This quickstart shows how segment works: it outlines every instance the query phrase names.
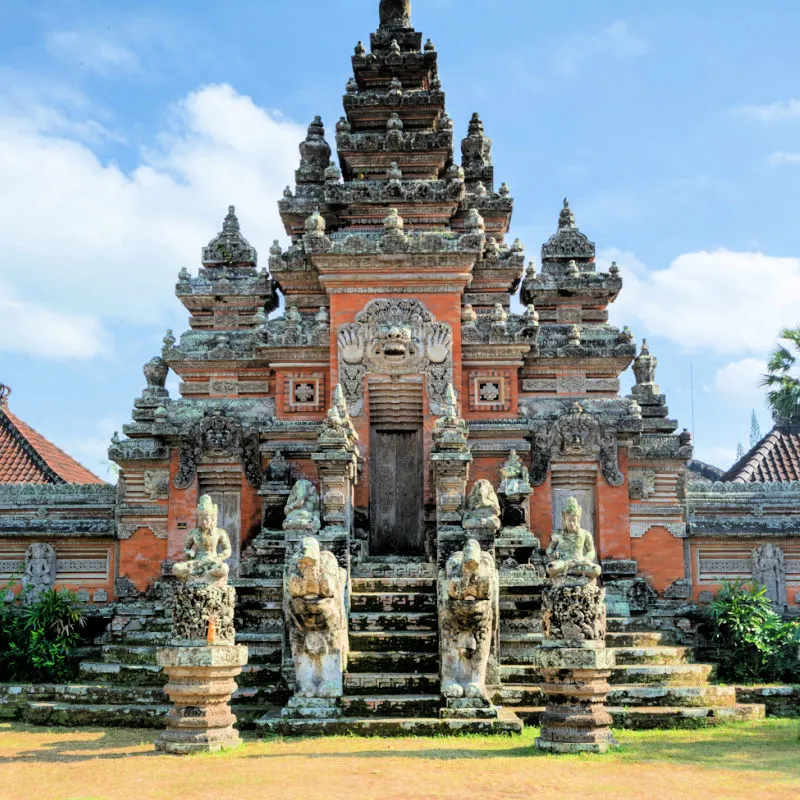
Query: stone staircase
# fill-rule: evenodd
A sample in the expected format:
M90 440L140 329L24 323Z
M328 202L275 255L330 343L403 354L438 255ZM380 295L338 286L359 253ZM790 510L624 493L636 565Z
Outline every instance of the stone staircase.
M711 684L715 674L715 665L694 663L690 648L674 645L669 633L642 630L646 622L633 617L608 619L607 645L614 650L617 663L609 680L611 688L608 698L609 709L616 727L634 729L703 727L728 722L764 718L764 706L751 704L737 704L735 687ZM502 663L501 670L503 685L493 698L497 704L513 709L527 724L536 725L545 703L536 669L526 664Z
M258 723L267 730L295 735L356 733L362 735L430 735L459 732L484 733L513 733L521 731L522 723L510 712L497 719L470 720L440 718L438 631L435 565L421 561L385 559L361 564L353 568L350 617L350 650L348 670L344 677L345 695L342 700L342 717L326 719L291 719L265 718Z

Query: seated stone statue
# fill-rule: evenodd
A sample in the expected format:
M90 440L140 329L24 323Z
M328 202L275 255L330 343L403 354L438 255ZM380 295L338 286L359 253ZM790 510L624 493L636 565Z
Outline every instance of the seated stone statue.
M319 496L315 487L309 480L301 479L294 484L284 510L286 515L283 524L284 531L297 530L312 534L317 533L321 527L320 516Z
M218 583L223 586L227 581L229 568L225 561L231 556L232 550L227 531L217 527L218 509L209 495L202 495L197 508L197 528L191 530L187 536L184 550L187 560L175 563L172 571L174 576L189 584L209 584Z
M501 482L498 493L512 499L523 498L531 494L532 490L530 483L529 472L519 457L516 451L512 450L507 461L502 466L500 472Z
M553 580L568 577L585 578L593 581L601 575L601 568L596 562L596 553L592 534L580 526L582 510L578 502L574 497L569 497L562 508L562 529L554 531L545 555L551 559L546 568L549 577Z
M495 626L498 618L499 581L494 559L488 552L482 552L478 542L472 539L467 542L463 551L455 553L448 559L446 566L439 576L439 609L441 644L441 692L447 698L479 698L488 701L486 678Z
M482 479L476 481L467 498L465 511L462 524L465 530L490 530L496 532L501 528L500 517L500 505L496 494L489 480Z
M340 697L343 692L343 674L346 667L348 647L347 624L347 612L345 604L346 572L340 568L332 552L321 550L319 541L311 536L300 541L298 549L287 565L284 581L284 610L289 628L289 636L296 679L295 696L309 698L327 698Z

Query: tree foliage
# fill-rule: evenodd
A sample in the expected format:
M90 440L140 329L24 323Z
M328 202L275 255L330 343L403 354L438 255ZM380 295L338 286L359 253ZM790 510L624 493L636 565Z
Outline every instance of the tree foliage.
M796 422L800 421L800 378L797 374L797 360L800 355L800 327L782 329L779 335L779 343L773 351L767 365L768 373L762 377L762 385L767 387L767 401L775 417Z

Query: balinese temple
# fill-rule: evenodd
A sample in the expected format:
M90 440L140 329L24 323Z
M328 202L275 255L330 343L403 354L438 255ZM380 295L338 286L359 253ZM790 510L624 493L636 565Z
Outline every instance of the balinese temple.
M700 539L692 541L685 476L692 437L673 420L656 378L656 358L631 332L609 323L609 308L624 288L617 265L600 263L568 200L553 210L553 232L534 260L509 233L514 203L509 185L495 174L491 141L477 113L458 138L446 109L435 44L412 26L409 0L382 0L378 30L355 46L340 119L326 128L319 116L310 123L292 184L277 201L286 234L260 263L231 206L196 270L180 269L175 293L190 315L186 332L166 335L161 350L144 367L146 385L108 453L121 469L110 536L78 524L52 540L102 543L108 548L107 581L82 585L89 595L107 590L109 626L80 668L85 691L31 699L22 713L30 720L160 725L165 711L153 649L165 638L171 564L179 558L201 494L211 494L232 542L231 576L238 595L236 630L252 656L233 701L243 726L279 714L292 680L281 605L284 561L295 542L283 528L285 506L294 482L307 478L319 492L322 544L334 552L348 576L350 651L343 704L351 728L388 732L405 718L419 731L439 731L436 577L448 554L464 544L478 480L488 480L500 496L501 529L480 543L495 555L500 571L500 628L493 679L494 698L511 715L492 722L496 729L536 720L543 700L530 655L542 640L543 553L569 496L579 500L583 526L594 534L608 598L609 644L618 653L610 702L617 725L701 724L758 713L737 703L734 688L708 685L713 666L692 662L697 602L718 587L726 558L746 569L757 541L718 523L728 490L701 480ZM0 537L11 536L2 514L21 520L27 538L41 510L61 503L57 491L15 498L0 491ZM795 605L800 580L787 554L783 605ZM620 392L620 376L632 366L636 382L629 397ZM170 371L180 379L180 397L171 397L165 387Z

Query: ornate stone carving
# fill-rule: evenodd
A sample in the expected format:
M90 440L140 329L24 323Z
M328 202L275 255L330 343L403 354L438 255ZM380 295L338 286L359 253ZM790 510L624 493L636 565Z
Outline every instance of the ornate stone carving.
M143 477L145 494L152 500L165 499L169 497L169 470L145 470Z
M567 414L563 415L550 424L540 423L534 427L533 435L534 439L532 470L533 484L539 486L546 480L552 459L560 457L584 457L598 459L605 480L612 486L621 486L624 482L624 476L619 468L617 436L612 424L602 425L598 418L591 414L586 413L580 403L575 402L569 409Z
M187 489L194 480L198 464L205 460L224 459L234 459L242 462L245 476L250 484L256 487L260 486L262 478L259 449L259 438L256 430L245 431L241 423L236 419L226 415L222 409L215 408L205 412L203 418L197 422L181 440L179 467L173 482L177 489Z
M321 527L319 507L319 498L316 488L310 481L303 479L295 483L285 507L285 519L283 525L284 531L298 531L312 535L317 533Z
M407 28L411 26L411 0L381 0L379 10L381 27L390 27Z
M494 634L499 614L499 579L494 559L491 554L481 551L480 544L471 538L462 551L452 554L439 577L439 606L441 649L441 692L445 698L480 698L488 701L486 678Z
M507 460L502 466L500 470L501 481L498 493L507 499L521 502L532 493L529 472L517 454L516 450L512 450Z
M225 561L231 556L232 548L226 531L217 527L218 509L209 496L205 494L200 500L197 510L197 528L191 530L187 536L184 551L186 560L173 564L172 573L181 582L173 593L172 608L172 633L174 642L195 646L216 643L233 645L234 641L234 621L235 590L227 584L229 568Z
M433 316L418 300L410 299L395 300L379 299L371 301L357 316L355 323L343 326L338 333L339 363L339 377L350 413L356 417L363 412L363 379L368 372L395 376L416 373L424 374L426 381L431 412L439 416L444 410L446 388L452 381L452 334L449 325L435 322Z
M30 603L34 601L43 593L53 588L55 581L57 569L57 557L55 549L48 543L37 542L28 546L25 555L24 575L22 579L23 594L25 603Z
M577 228L574 215L565 197L562 211L559 216L558 231L542 247L542 261L577 259L585 260L595 258L595 245Z
M346 571L339 568L336 558L331 552L321 550L319 540L307 536L300 543L298 550L288 563L284 580L284 610L289 630L289 637L295 673L295 695L306 698L339 698L343 692L343 674L347 664L348 646L346 596Z
M255 267L257 262L257 252L242 235L234 206L229 206L227 215L223 223L222 231L203 249L203 263L205 267L242 266Z
M480 532L486 535L492 535L497 533L501 528L500 515L500 505L496 494L489 480L481 479L474 484L467 498L465 511L462 524L465 530L472 532Z
M596 552L592 534L580 526L582 511L577 499L570 497L562 508L562 528L553 532L546 554L550 560L547 566L547 573L551 580L574 577L594 580L601 575L601 568L596 562Z
M563 584L551 587L543 593L543 619L545 634L549 639L564 641L604 641L606 633L606 619L605 592L593 581L577 581L571 584Z
M784 551L779 546L771 542L767 542L758 545L752 552L752 574L755 582L765 587L767 596L776 607L783 607L787 605L786 567Z
M655 490L655 483L657 473L653 470L645 470L643 471L631 471L629 474L629 495L631 499L642 500L650 499Z

